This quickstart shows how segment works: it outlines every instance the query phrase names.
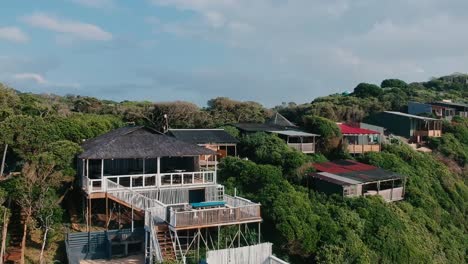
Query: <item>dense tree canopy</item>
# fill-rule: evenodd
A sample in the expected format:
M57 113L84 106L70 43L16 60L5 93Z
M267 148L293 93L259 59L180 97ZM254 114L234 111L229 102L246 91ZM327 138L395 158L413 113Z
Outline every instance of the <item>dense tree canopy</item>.
M70 220L61 201L73 187L72 183L76 168L73 159L82 142L130 122L162 130L165 124L163 116L168 115L169 128L181 128L224 127L242 142L238 146L240 158L226 158L220 163L219 179L226 187L226 192L233 194L236 187L238 194L262 204L262 238L274 242L276 253L293 263L466 263L468 190L466 184L468 157L468 119L458 118L444 124L443 137L431 140L429 146L435 151L430 154L419 153L408 147L397 145L383 145L384 152L367 154L356 159L407 176L405 201L390 204L377 197L346 198L324 195L305 188L305 180L312 169L310 163L344 156L339 145L340 132L335 122L359 122L369 114L385 110L404 111L408 101L424 102L445 99L466 102L468 95L467 75L458 74L434 79L427 82L407 84L399 79L387 79L379 86L365 83L359 84L351 95L336 94L318 98L307 104L287 103L274 109L312 133L320 134L322 155L305 155L291 149L276 135L260 133L242 137L230 124L240 122L263 122L272 112L256 102L241 102L222 97L210 100L205 108L186 102L155 103L151 102L116 102L89 97L75 96L38 95L20 92L0 85L0 147L7 152L5 173L11 177L0 182L0 213L6 212L6 199L11 198L29 217L25 238L29 247L38 247L29 241L31 232L39 232L47 252L52 243L61 243L63 230ZM53 259L61 256L53 252L46 256L51 264Z
M378 86L374 84L364 83L359 83L354 89L353 95L354 95L357 97L363 98L370 97L378 97L381 93L382 95L382 89Z

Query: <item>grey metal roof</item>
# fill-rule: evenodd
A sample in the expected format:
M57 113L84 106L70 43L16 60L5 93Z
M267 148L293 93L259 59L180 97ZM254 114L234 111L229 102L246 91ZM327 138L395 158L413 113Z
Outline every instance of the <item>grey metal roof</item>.
M443 105L449 106L458 107L468 108L468 104L463 103L449 102L440 101L436 102L433 102L430 104L442 106Z
M137 127L125 127L114 130L90 140L84 142L82 146L85 151L77 157L87 159L114 159L137 158L172 157L187 156L210 155L215 154L215 152L206 148L182 141L177 139L160 133L152 129L145 127L139 126Z
M238 123L232 125L239 129L248 132L266 132L274 130L285 130L284 127L273 125L268 124L250 123Z
M426 117L419 116L405 113L392 111L383 111L386 113L402 116L423 120L430 121L436 121L440 119L437 119Z
M240 141L222 129L170 129L168 133L174 137L180 140L191 143L198 144L236 144Z
M281 130L279 131L268 131L272 133L279 134L288 136L305 137L313 137L318 136L320 135L304 132L296 130Z
M328 178L333 179L337 181L339 181L343 183L342 185L351 185L363 183L360 181L359 181L345 177L330 173L326 172L320 172L316 174L318 174Z

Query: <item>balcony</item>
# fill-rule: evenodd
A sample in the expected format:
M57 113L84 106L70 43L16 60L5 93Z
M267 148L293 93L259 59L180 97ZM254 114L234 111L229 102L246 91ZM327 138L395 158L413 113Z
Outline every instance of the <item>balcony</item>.
M299 151L303 153L315 153L315 143L287 143L289 147L290 147Z
M186 229L224 225L242 223L257 222L261 221L260 204L254 203L246 199L238 197L233 197L228 195L224 195L224 199L225 205L216 208L196 209L186 207L178 209L174 208L170 211L170 225L176 229Z
M216 171L199 171L197 172L177 172L171 173L149 174L121 175L103 176L103 178L97 179L90 179L84 175L83 180L83 189L88 193L104 192L114 190L120 188L127 188L131 190L141 190L155 188L185 187L192 186L202 186L216 184ZM108 181L116 184L114 185L108 184Z
M349 153L354 154L360 154L368 152L380 152L380 145L376 144L373 144L369 145L348 145L347 148Z
M363 195L365 196L369 196L378 195L382 196L384 200L388 202L399 201L404 199L404 188L402 187L395 187L397 188L388 189L377 191L372 191L370 190L364 193Z
M440 130L416 130L414 134L415 136L426 137L441 137L442 135L442 131Z

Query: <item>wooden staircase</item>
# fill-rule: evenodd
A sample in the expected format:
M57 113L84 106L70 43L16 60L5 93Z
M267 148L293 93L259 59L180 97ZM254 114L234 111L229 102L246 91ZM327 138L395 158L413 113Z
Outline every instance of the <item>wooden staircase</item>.
M172 239L168 225L165 224L161 224L154 227L156 232L156 238L157 238L164 261L175 261L176 257L174 249L174 245Z
M25 212L21 210L21 208L15 204L12 204L11 209L11 214L8 226L8 233L10 237L8 248L6 250L5 259L5 263L19 263L21 258L21 245L23 233L24 224L26 217Z

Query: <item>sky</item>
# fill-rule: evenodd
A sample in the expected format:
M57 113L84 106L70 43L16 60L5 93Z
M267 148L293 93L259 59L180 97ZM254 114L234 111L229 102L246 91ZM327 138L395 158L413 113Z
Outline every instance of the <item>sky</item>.
M223 96L238 100L253 100L270 107L287 102L306 103L317 97L353 89L360 82L380 83L384 78L399 78L408 82L428 80L432 77L468 71L468 14L468 1L464 0L239 0L38 0L3 1L0 7L0 81L24 92L85 95L118 101L129 100L144 100L156 102L181 100L195 103L202 106L210 99Z

